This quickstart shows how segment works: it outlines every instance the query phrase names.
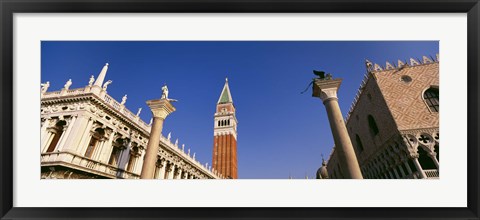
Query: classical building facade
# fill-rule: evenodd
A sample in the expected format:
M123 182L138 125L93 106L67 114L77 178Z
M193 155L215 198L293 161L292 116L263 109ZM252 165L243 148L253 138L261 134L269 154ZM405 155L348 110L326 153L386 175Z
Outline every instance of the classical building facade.
M144 122L139 116L141 109L135 114L125 107L127 96L125 95L120 102L116 100L107 94L107 88L111 81L104 82L108 68L107 63L101 71L97 79L92 76L86 86L71 90L72 80L67 81L63 90L48 92L49 82L42 84L41 103L41 178L48 179L75 179L84 178L123 179L139 179L146 148L150 135L151 125ZM195 154L179 146L178 139L173 144L168 134L167 138L161 135L154 177L158 179L216 179L223 178L223 176L195 159Z
M238 178L237 155L237 121L235 113L235 108L233 104L233 101L228 83L228 79L227 78L216 106L216 112L214 115L214 141L212 161L214 169L227 178L236 179Z
M410 179L439 178L439 60L437 55L434 59L424 56L422 60L411 59L407 62L398 61L397 66L387 62L385 67L366 61L367 72L349 111L346 117L345 122L363 177L369 179ZM329 178L345 178L346 167L339 159L336 147L334 147L328 160L327 167Z

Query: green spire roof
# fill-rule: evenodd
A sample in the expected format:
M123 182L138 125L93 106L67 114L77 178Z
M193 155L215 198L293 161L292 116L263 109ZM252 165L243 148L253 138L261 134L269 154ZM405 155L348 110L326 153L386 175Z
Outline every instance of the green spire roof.
M230 91L228 84L228 78L226 78L226 81L223 89L217 104L228 103L233 103L233 102Z

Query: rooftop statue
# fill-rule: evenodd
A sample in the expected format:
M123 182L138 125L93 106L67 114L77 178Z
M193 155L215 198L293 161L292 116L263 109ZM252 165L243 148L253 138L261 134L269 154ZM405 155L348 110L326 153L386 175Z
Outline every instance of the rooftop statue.
M43 93L45 93L48 89L50 85L49 81L45 82L47 83L42 83L41 86L42 86L41 91Z
M122 100L120 104L123 105L126 103L127 99L127 95L124 95L122 98Z
M89 86L92 86L95 80L93 75L91 75L91 76L88 83Z
M113 81L112 80L108 80L103 86L103 90L107 90L108 85L110 85Z
M138 117L140 114L142 110L142 108L139 108L136 115Z
M72 84L72 80L70 79L69 79L64 86L64 89L66 90L70 89L69 88Z

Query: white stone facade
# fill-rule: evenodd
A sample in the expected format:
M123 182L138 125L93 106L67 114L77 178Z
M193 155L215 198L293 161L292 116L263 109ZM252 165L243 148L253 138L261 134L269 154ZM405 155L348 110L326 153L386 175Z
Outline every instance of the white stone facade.
M108 67L108 63L99 75L97 81L93 84L92 78L87 86L81 88L73 89L64 88L60 91L47 92L48 88L42 88L41 101L41 178L48 179L94 178L121 179L139 179L151 126L143 121L140 117L129 110L124 105L125 101L119 102L107 94L106 88L102 86ZM155 179L218 179L223 178L212 171L209 167L198 162L190 152L185 152L165 137L161 136L155 173Z

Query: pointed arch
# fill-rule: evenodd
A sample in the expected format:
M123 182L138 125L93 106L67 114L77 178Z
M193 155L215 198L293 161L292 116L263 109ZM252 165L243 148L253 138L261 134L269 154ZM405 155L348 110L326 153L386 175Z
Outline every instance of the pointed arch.
M359 153L363 152L364 149L363 146L362 142L358 134L356 134L356 135L355 139L356 137L357 148L359 151Z
M423 94L423 98L428 107L431 112L439 112L439 90L438 88L430 87L430 88L426 90Z
M368 122L370 133L371 131L372 136L376 136L379 132L379 130L376 122L372 115L368 115Z

